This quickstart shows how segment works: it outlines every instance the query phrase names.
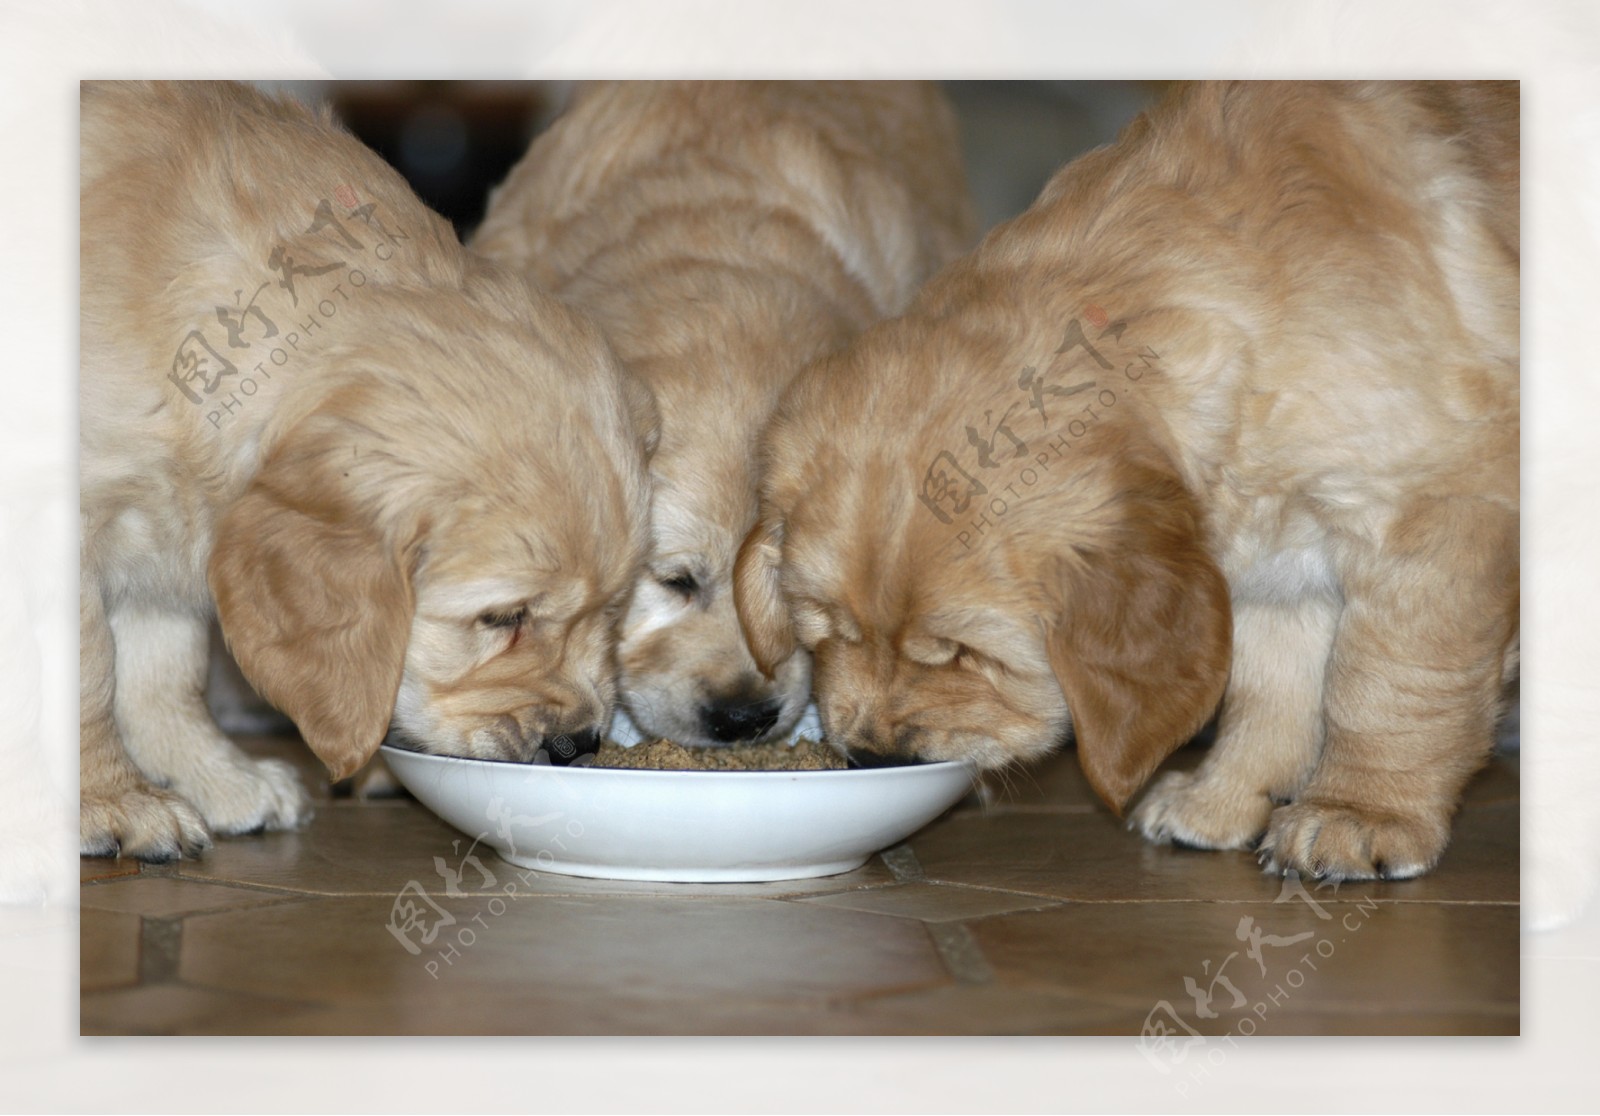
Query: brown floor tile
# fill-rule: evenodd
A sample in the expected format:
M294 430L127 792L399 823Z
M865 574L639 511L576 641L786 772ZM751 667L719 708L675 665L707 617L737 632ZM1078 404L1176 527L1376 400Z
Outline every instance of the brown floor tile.
M138 980L141 924L139 916L127 913L86 909L81 911L79 919L80 987L85 992L132 984Z
M1151 845L1106 813L953 814L912 838L911 845L928 879L1080 900L1196 900L1227 901L1270 900L1278 895L1282 882L1261 872L1253 853L1238 851L1215 852ZM1417 880L1341 886L1386 901L1515 902L1519 899L1519 817L1516 803L1467 807L1457 816L1454 841L1435 871Z
M1278 894L1279 884L1261 872L1252 853L1205 853L1152 845L1127 830L1109 813L1003 813L986 815L952 815L911 838L911 845L927 879L1069 899L1096 900L1176 900L1181 899L1270 900Z
M452 842L460 841L463 853L470 841L412 800L377 803L332 803L321 805L306 829L221 839L198 859L180 861L176 869L181 878L221 883L238 882L310 894L395 894L411 879L435 880L432 858L439 855L454 867L460 855L452 850Z
M891 887L855 891L801 899L800 902L936 922L966 920L1021 910L1037 909L1054 905L1052 901L1036 897L954 886L913 882Z
M83 997L80 1020L82 1035L164 1035L230 1032L235 1021L248 1018L255 1029L304 1010L305 1005L280 1000L246 996L173 984L140 986L90 994Z
M560 1033L579 1035L967 1035L1103 1034L1122 1021L1126 1010L1046 991L973 986L951 986L842 1001L754 1001L731 997L662 1000L622 994L604 997L564 995L558 990L536 996L491 991L474 999L469 1016L456 1015L473 1034ZM249 1021L250 1033L374 1034L375 1020L384 1034L436 1034L450 1013L419 999L383 1001L349 1001L323 1009L310 1009L288 1018L268 1017L259 1028Z
M661 1035L852 1035L853 1019L827 1004L757 1003L728 998L662 1000L618 994L605 996L583 995L555 989L532 995L525 991L485 989L464 1000L459 994L381 999L354 997L324 1006L312 1006L288 1015L236 1015L214 1033L245 1035L527 1035L600 1036Z
M82 857L80 861L80 884L135 875L141 870L137 860L109 857Z
M386 1014L373 1017L366 1033L522 1031L533 1033L595 1033L620 1010L609 1001L652 1001L662 1006L659 1029L705 1033L693 1010L710 1002L731 1013L743 1002L799 1001L819 1009L832 1000L944 983L947 977L924 929L907 920L765 900L539 897L510 901L446 900L443 907L456 921L414 956L388 930L392 901L374 897L319 899L185 919L180 977L192 985L331 1003L382 999ZM584 1031L570 1014L573 1003L586 1004L592 1030ZM759 1010L777 1026L771 1006Z
M1518 912L1515 906L1330 903L1318 896L1326 921L1299 897L1268 904L1163 903L1159 904L1071 904L1049 911L1008 915L975 923L971 929L1002 984L1045 987L1128 1006L1124 1033L1137 1034L1147 1015L1165 1001L1202 1034L1224 1034L1249 1015L1249 1026L1265 1034L1300 1033L1284 1029L1306 1014L1446 1016L1509 1015L1512 1030L1519 1001ZM1202 996L1209 988L1218 1019L1200 1020L1184 980L1191 977ZM1218 973L1237 988L1244 1001L1239 1007ZM1260 962L1248 955L1255 940ZM1349 1032L1360 1033L1359 1020L1349 1024Z
M181 879L145 876L82 890L81 907L161 917L169 917L204 911L252 906L283 901L283 897L261 891L199 883Z
M1093 1035L1115 1033L1126 1017L1126 1009L1045 989L989 985L959 985L874 997L844 1006L853 1022L849 1033L923 1035Z

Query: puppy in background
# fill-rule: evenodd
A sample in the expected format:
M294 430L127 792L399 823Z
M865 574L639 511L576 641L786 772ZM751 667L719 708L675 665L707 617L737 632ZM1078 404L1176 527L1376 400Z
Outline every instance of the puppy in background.
M738 607L757 661L774 671L794 652L814 655L818 703L829 738L859 753L1005 765L1051 751L1071 728L1089 782L1119 812L1163 761L1223 704L1216 742L1196 773L1171 773L1151 788L1132 820L1146 838L1212 848L1258 848L1269 867L1333 879L1418 876L1440 858L1462 786L1489 755L1503 682L1515 670L1518 631L1519 261L1518 91L1514 83L1244 83L1182 88L1105 147L1061 170L1034 205L924 287L910 311L807 369L791 386L768 434L761 518L739 557Z
M217 728L204 703L209 623L212 612L251 685L290 716L335 778L353 773L390 731L421 750L510 761L594 743L612 708L614 629L648 543L648 486L644 454L655 420L646 391L629 382L595 326L508 271L470 256L391 168L325 117L234 83L87 83L81 98L80 673L81 852L157 860L196 853L219 833L297 826L308 815L307 795L285 763L249 759Z
M496 194L472 248L514 267L598 320L631 374L651 389L661 414L661 441L653 460L652 553L623 624L619 655L623 702L644 733L702 746L776 737L793 729L809 696L809 661L792 655L767 678L758 671L740 632L731 592L737 547L757 518L757 439L787 382L806 361L842 347L868 324L903 309L928 275L970 245L975 230L951 111L938 89L921 83L628 82L591 85L532 148Z

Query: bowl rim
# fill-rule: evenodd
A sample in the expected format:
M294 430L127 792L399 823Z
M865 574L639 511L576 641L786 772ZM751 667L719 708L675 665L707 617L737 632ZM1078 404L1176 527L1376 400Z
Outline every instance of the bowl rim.
M542 771L585 774L579 777L590 777L602 775L687 776L730 778L749 782L754 777L776 777L780 778L838 776L906 778L909 772L932 771L946 772L956 768L967 768L975 776L979 771L971 760L943 760L869 768L823 769L738 770L670 769L605 767L592 765L570 766L446 755L416 751L384 743L380 747L379 752L403 755L450 765L461 764L477 767L519 769L529 772Z

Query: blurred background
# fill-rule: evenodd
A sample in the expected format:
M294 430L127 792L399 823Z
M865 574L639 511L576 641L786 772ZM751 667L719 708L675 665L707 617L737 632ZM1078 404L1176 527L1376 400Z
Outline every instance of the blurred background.
M537 134L557 118L571 88L568 82L472 81L349 81L260 83L314 103L327 101L352 131L406 176L423 200L452 221L464 237L481 221L489 190L500 182ZM941 83L954 104L961 124L968 172L986 227L1018 213L1029 204L1050 174L1077 154L1108 141L1158 92L1164 82L975 81Z

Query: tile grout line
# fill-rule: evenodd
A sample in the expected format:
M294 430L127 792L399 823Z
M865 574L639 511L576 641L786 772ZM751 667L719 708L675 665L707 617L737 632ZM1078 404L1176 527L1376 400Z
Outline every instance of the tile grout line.
M1277 901L1269 896L1232 898L1170 897L1140 897L1118 898L1061 895L1009 886L918 875L913 880L937 885L1038 900L1059 905L1069 904L1102 905L1133 904L1165 905L1186 904L1234 905L1272 903ZM1368 895L1343 898L1336 896L1320 900L1331 904L1374 903L1384 905L1481 906L1516 907L1521 905L1520 899L1470 899L1389 897Z
M935 949L946 969L957 983L967 985L985 985L994 983L994 972L973 935L963 922L922 923ZM902 844L880 854L885 864L899 883L926 882L926 876L910 845Z

